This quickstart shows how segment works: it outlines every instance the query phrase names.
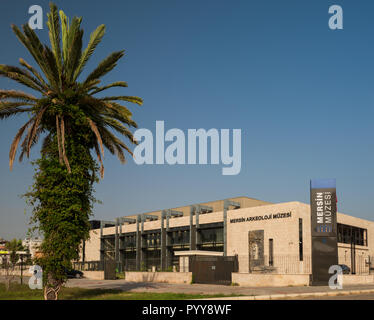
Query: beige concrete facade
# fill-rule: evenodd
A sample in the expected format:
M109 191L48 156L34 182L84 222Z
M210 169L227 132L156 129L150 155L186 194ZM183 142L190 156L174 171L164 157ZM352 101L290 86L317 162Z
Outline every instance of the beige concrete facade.
M164 283L185 284L190 284L192 281L192 272L125 272L125 280L133 282L155 282Z
M227 255L238 255L239 265L239 273L249 273L249 265L250 252L249 243L249 231L263 230L263 251L265 258L269 259L269 240L272 239L274 257L281 261L283 256L288 258L288 262L274 267L273 273L298 274L309 274L311 270L311 231L310 206L300 202L290 202L274 204L259 200L243 197L230 199L241 203L241 208L227 211ZM339 223L362 228L367 230L367 246L356 246L357 264L367 260L369 256L374 256L374 222L354 217L338 212L336 221ZM90 231L91 238L85 245L85 261L100 261L100 229ZM223 200L203 203L214 208L212 213L200 214L199 219L199 225L218 222L223 222ZM170 228L190 226L190 216L189 205L173 209L183 212L183 216L170 218L169 223ZM350 265L350 244L338 243L339 263ZM161 226L161 219L154 221L144 221L144 231L151 230L159 230ZM122 224L122 235L131 232L136 232L137 224ZM299 219L302 219L302 244L303 258L300 262L299 233ZM103 228L103 235L115 235L115 227ZM155 211L147 214L161 215L161 211ZM193 215L193 225L196 225L196 217Z
M296 286L308 286L310 282L310 276L307 274L285 274L281 275L265 274L238 273L232 273L232 283L236 284L240 286L257 287L273 287Z
M310 273L311 243L311 229L310 206L300 202L289 202L252 208L246 208L229 211L228 216L228 255L233 255L238 254L239 258L239 272L248 272L249 268L249 247L248 232L256 230L264 230L264 254L268 257L269 249L269 239L273 239L273 251L275 256L295 257L294 261L298 261L299 251L299 218L302 218L303 246L304 260L299 262L299 268L295 268L293 262L292 265L295 273ZM368 246L356 246L356 256L360 256L364 259L374 254L374 222L358 218L337 212L337 222L340 223L357 227L367 229ZM339 263L350 266L350 258L351 250L349 244L338 243L338 249ZM250 221L231 223L230 220L250 217L276 215L282 213L291 213L290 217L254 221ZM284 270L288 273L293 272L290 270ZM360 259L355 261L359 263Z
M84 277L88 279L95 280L104 280L104 271L84 271Z
M240 203L241 207L256 207L271 204L270 202L265 201L247 197L243 196L239 197L229 198L232 200ZM212 207L214 212L221 211L223 207L223 204L224 200L215 200L217 201L212 201L196 204L191 204L194 205L203 205ZM188 206L183 206L172 208L170 209L177 211L182 211L184 216L189 216L190 212L190 205L186 205ZM161 218L161 214L162 210L159 210L155 211L145 213L151 215L155 215ZM129 218L136 218L136 215L130 215Z
M90 238L89 240L85 242L85 261L99 261L100 259L100 229L90 230ZM81 251L81 260L83 257L82 252L82 248Z

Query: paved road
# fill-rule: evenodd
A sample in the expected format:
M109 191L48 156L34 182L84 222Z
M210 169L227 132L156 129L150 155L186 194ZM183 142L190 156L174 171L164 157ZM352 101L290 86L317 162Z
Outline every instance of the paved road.
M340 296L336 296L316 297L304 297L284 299L287 300L374 300L374 294L358 294L356 295Z
M262 288L256 287L230 286L201 284L179 284L157 283L147 283L131 282L124 280L100 280L78 279L72 279L67 282L66 286L71 287L92 288L115 289L119 289L124 291L141 292L169 292L195 294L221 294L228 295L235 294L247 296L258 295L295 294L309 292L329 292L332 290L328 287L266 287ZM351 290L374 289L374 285L363 285L359 286L345 286L343 290Z
M328 287L267 287L263 288L253 287L231 286L200 284L179 284L157 283L147 283L131 282L124 280L101 280L79 279L70 279L66 284L67 287L77 287L91 289L95 288L108 289L119 289L124 291L137 292L169 292L195 294L220 294L229 295L234 294L247 296L260 295L293 294L309 292L332 292ZM374 300L374 294L358 294L343 296L302 297L288 298L286 300L370 300ZM374 289L374 285L362 285L358 286L345 286L342 290L359 290ZM28 284L28 277L24 277L24 284ZM4 281L4 277L0 275L0 282Z

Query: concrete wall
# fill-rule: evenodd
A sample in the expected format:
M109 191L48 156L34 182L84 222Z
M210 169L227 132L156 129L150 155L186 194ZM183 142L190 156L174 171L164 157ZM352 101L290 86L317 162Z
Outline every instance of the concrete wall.
M231 198L229 199L240 203L241 207L257 207L259 206L271 204L270 202L265 201L251 198L243 196L239 197L237 197ZM216 201L211 201L202 203L198 203L201 205L209 206L213 208L213 212L223 211L224 200L214 200ZM183 216L189 216L190 212L190 205L186 205L188 206L183 206L179 207L171 208L170 209L178 211L183 212ZM144 214L155 215L161 218L161 211L163 210L158 210L156 211L147 212ZM136 215L132 215L128 217L135 218L136 218ZM197 204L190 204L193 205L199 205Z
M287 256L293 264L297 262L299 254L299 218L302 218L303 232L303 245L304 267L300 263L300 268L304 268L304 271L309 270L310 266L305 262L310 261L311 255L311 231L310 206L306 204L298 202L289 202L283 203L228 211L228 231L227 236L228 255L233 255L238 254L239 258L239 272L245 273L249 271L249 255L248 232L256 230L264 230L264 254L267 259L269 255L269 239L273 239L273 254L280 257ZM374 256L374 222L338 213L337 218L338 223L341 223L367 229L368 235L368 246L356 246L356 257L357 269L364 270L362 266L365 259L369 256ZM230 223L230 219L252 217L280 213L291 212L291 217L285 218ZM343 263L350 266L350 245L338 243L339 263Z
M12 270L14 271L10 271L9 274L11 276L19 276L21 275L21 271L19 270ZM4 269L0 269L0 276L4 276L7 275L7 270ZM23 276L29 277L32 275L28 273L28 268L27 270L23 270Z
M269 253L269 239L273 239L273 250L274 256L284 255L298 257L299 251L299 241L298 237L299 227L298 221L299 217L304 217L300 213L299 203L295 202L271 205L252 208L246 208L228 211L227 236L227 255L238 255L239 261L239 273L249 272L249 249L248 232L256 230L264 230L264 255L268 257ZM234 219L277 214L291 212L291 217L264 220L237 222L230 222ZM303 233L305 252L306 254L311 245L308 242L308 221L303 222Z
M309 274L290 274L286 275L266 274L233 273L232 274L232 282L241 285L239 286L258 287L274 287L297 286L309 286ZM349 285L353 285L374 284L374 275L343 275L343 287Z
M374 284L374 275L343 275L343 289L345 285L365 284Z
M238 273L232 273L232 282L241 285L239 286L256 287L275 287L298 286L308 286L310 277L309 274L289 274L285 275L265 274L260 274Z
M192 280L192 272L125 272L125 280L133 282L159 282L164 283L185 284L190 284Z
M100 259L100 229L90 230L90 238L89 240L85 242L85 261L99 261ZM82 248L80 254L80 259L78 260L82 261Z
M90 279L93 280L104 280L104 271L83 271L84 278Z

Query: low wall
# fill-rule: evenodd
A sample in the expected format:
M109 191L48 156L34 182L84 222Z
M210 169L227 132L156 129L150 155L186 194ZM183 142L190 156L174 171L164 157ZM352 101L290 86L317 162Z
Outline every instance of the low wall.
M93 280L104 280L104 271L83 271L83 274L84 278L90 279Z
M10 275L16 276L20 276L21 274L20 270L14 270L10 272ZM6 270L0 269L0 276L4 276L8 273L7 272ZM23 270L23 276L30 276L30 273L29 275L28 270Z
M29 274L29 269L31 266L24 265L23 268L23 273L22 271L23 276L31 276L30 272ZM11 271L11 274L15 276L19 276L21 275L21 271L19 266L16 266L14 270ZM0 268L0 276L5 276L7 274L7 270L2 268Z
M297 286L308 286L309 284L310 274L262 274L240 273L232 273L232 283L236 283L241 286L258 287L274 287Z
M104 271L83 271L84 275L84 279L85 278L93 280L104 280ZM21 274L20 270L16 270L11 272L11 274L17 277L19 277ZM27 270L23 270L23 276L28 277L29 277L32 275L28 273L28 268ZM0 276L5 276L6 274L6 270L0 269Z
M343 286L346 285L365 284L374 284L374 275L356 275L346 274L348 275L343 275Z
M187 284L191 283L192 279L192 272L125 272L125 280L135 282L157 282L166 283L183 284Z
M262 287L272 287L295 286L309 286L309 274L261 274L239 273L232 273L232 282L241 285L239 286ZM374 275L350 275L343 275L343 286L347 285L374 284Z

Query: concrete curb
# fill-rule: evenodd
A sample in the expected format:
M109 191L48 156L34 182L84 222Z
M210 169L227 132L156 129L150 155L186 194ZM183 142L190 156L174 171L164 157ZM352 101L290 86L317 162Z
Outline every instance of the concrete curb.
M362 290L350 290L342 291L336 290L338 291L315 292L310 292L286 294L261 295L247 296L229 297L219 298L197 299L198 300L277 300L289 298L308 297L312 297L335 296L350 295L363 294L374 293L374 289L364 289Z

